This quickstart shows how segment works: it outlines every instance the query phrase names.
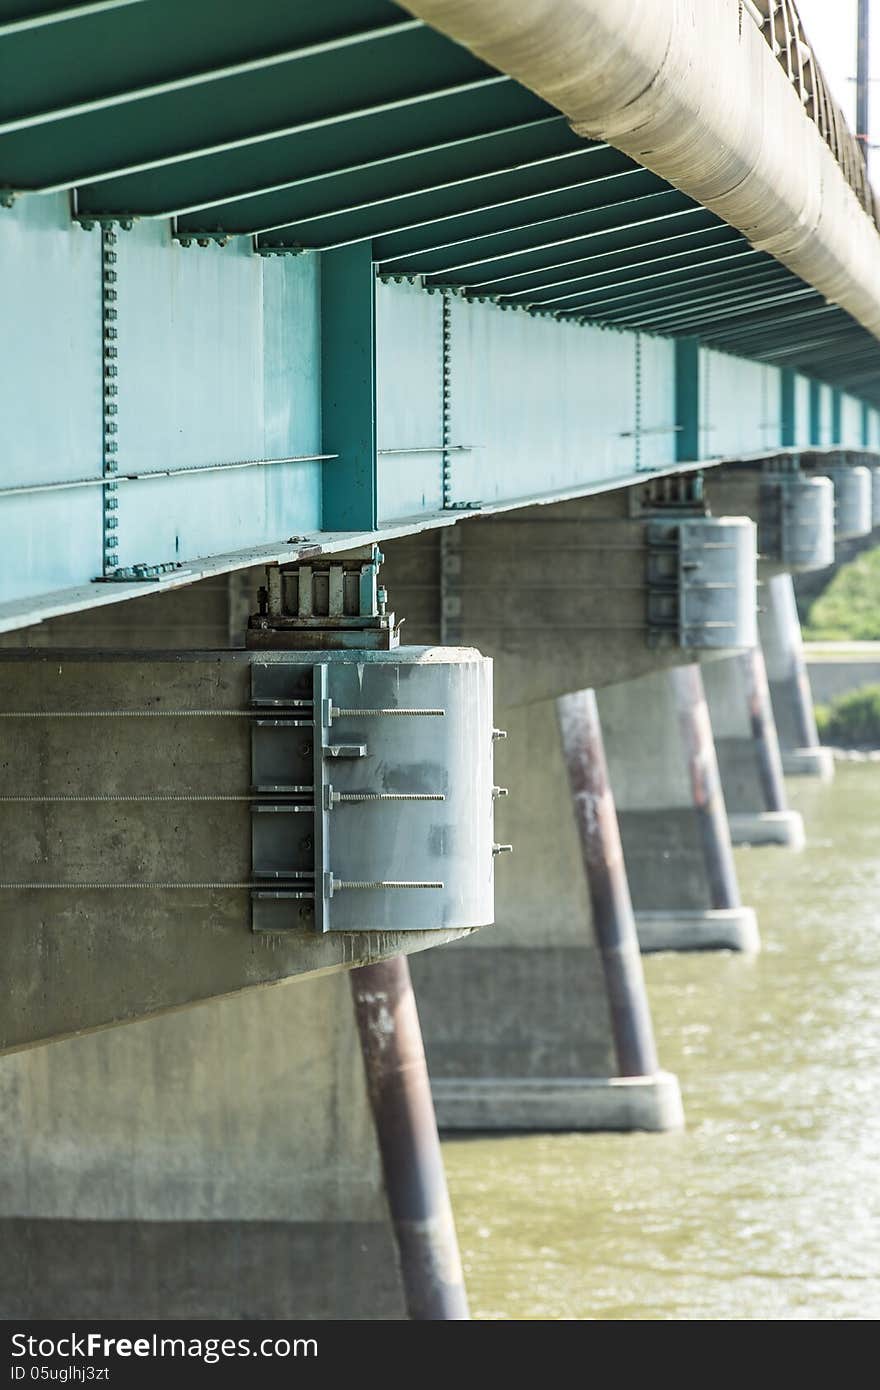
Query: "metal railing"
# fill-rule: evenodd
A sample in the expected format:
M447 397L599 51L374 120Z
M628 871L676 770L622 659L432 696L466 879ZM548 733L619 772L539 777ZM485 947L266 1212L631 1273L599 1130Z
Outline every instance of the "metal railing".
M800 98L806 113L815 123L865 210L880 231L880 204L869 182L864 141L852 132L839 107L831 95L820 66L806 35L794 0L741 0L742 8L751 15Z

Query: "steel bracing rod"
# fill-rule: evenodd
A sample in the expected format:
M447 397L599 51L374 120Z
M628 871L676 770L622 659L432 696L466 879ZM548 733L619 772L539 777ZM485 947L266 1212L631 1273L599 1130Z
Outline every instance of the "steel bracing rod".
M380 456L395 456L421 454L429 454L434 455L444 453L468 453L484 446L472 445L445 445L441 443L437 445L379 449L375 452Z
M391 203L460 191L480 180L537 180L542 171L550 188L564 183L563 164L569 159L589 171L590 157L607 145L586 146L580 141L573 148L553 120L517 127L512 140L500 133L439 147L444 159L417 158L409 153L393 161L376 161L353 171L340 170L304 179L256 197L246 192L231 200L178 216L177 230L197 237L201 228L237 234L260 234L294 225L297 229L317 221L385 208ZM375 176L380 169L385 176L384 181ZM618 156L616 164L628 162Z
M680 335L698 334L701 338L708 341L716 326L724 333L729 322L769 307L771 311L762 316L761 322L772 323L774 316L780 322L785 321L785 314L777 312L784 309L794 300L808 298L813 302L817 297L814 291L806 288L768 297L752 298L740 305L714 307L703 312L691 309L684 313L651 316L638 326L647 331L669 332ZM827 311L827 306L823 306L806 312L818 313Z
M864 363L870 359L872 344L855 341L844 333L840 332L836 334L828 334L806 339L795 340L782 346L772 348L758 341L756 345L757 349L763 356L783 359L797 352L803 360L814 360L829 367L836 367L840 364ZM833 349L833 358L829 360L828 349Z
M531 304L560 305L575 299L587 299L593 295L606 295L623 301L640 293L643 285L646 292L665 285L688 284L720 273L734 262L752 259L761 254L735 241L729 246L698 248L693 251L624 267L619 272L597 271L586 275L570 277L536 291L522 291L500 295L500 299L517 299ZM682 262L675 266L665 265L668 260ZM624 291L629 286L638 287L630 293ZM590 281L599 282L591 288ZM649 269L659 264L660 269ZM701 255L706 259L694 260Z
M775 333L778 340L781 336L800 332L800 326L805 320L839 314L838 307L824 303L779 313L774 311L755 313L753 309L747 310L751 316L742 324L719 319L717 332L711 322L703 331L712 332L714 340L722 344L740 342L748 339L756 334ZM792 330L788 326L794 324L800 325ZM816 325L822 329L826 325Z
M0 20L0 39L15 34L67 21L101 14L144 2L144 0L81 0L77 3L73 3L24 15L19 18Z
M619 256L647 250L652 251L678 241L692 242L711 231L732 231L713 224L713 215L698 207L678 206L672 211L657 211L656 194L648 201L642 200L639 209L631 207L629 220L618 225L596 229L588 228L583 233L545 242L539 239L534 245L475 261L472 275L463 274L466 267L459 267L458 282L472 293L499 294L512 285L514 294L521 283L526 293L533 277L558 274L580 264L595 265L604 261L614 264ZM426 285L440 281L443 272L425 274Z
M411 889L426 890L443 889L445 885L443 881L368 880L359 880L349 881L337 879L331 876L333 893L343 890Z
M736 253L743 245L742 238L724 226L698 231L673 233L627 247L562 261L537 270L526 271L482 282L469 288L469 292L489 291L500 300L532 300L546 292L550 294L569 285L587 284L592 281L613 285L644 270L651 274L659 266L659 272L703 263L697 258L715 253ZM725 238L717 234L728 233Z
M396 109L365 113L350 122L340 140L338 126L332 123L303 133L296 130L217 154L195 155L148 172L106 179L76 190L80 212L122 212L161 217L189 213L287 188L310 188L330 180L368 177L378 188L407 168L409 159L444 168L485 139L522 137L527 145L553 138L551 129L566 125L560 115L503 75L489 75L484 82L471 82L408 101L405 121L398 121ZM493 100L485 101L486 86Z
M22 720L45 719L139 718L217 717L226 718L264 719L264 711L257 709L240 710L184 709L161 710L139 709L87 710L41 711L37 710L15 711L0 711L0 719L18 719ZM313 727L314 720L281 719L274 721L263 720L267 723L273 722L304 727Z
M328 40L297 46L211 69L193 72L163 81L112 91L80 101L74 101L63 106L20 114L17 118L0 121L0 136L41 125L63 121L145 100L152 100L180 91L261 71L284 64L289 65L316 57L411 32L422 30L424 26L418 20L402 19L397 22Z
M447 1189L418 1014L405 956L351 970L350 982L371 1107L383 1167L385 1190L399 1254L401 1275L408 1314L412 1320L464 1320L469 1314L453 1216Z
M300 727L313 727L314 720L279 717L274 720L266 719L266 706L242 710L204 709L122 709L43 711L0 711L0 719L56 719L218 717L254 719L267 725L275 724ZM395 707L368 709L350 709L330 706L333 718L386 717L445 717L446 710L438 708L421 708Z
M832 307L820 305L816 308L780 315L762 315L760 319L751 320L747 327L733 331L726 325L722 325L716 330L710 328L703 336L721 350L745 356L759 356L763 350L773 347L798 347L801 342L808 343L818 334L824 337L830 333L837 342L850 342L843 335L846 331L836 318ZM805 321L820 319L817 323ZM870 342L865 346L870 349Z
M725 299L732 295L731 282L739 288L772 283L797 283L784 268L776 264L760 264L732 274L729 268L710 267L704 274L699 270L691 274L683 281L679 279L665 285L653 286L646 283L644 290L634 290L621 295L610 291L595 290L588 296L574 294L567 297L577 302L571 304L551 305L555 314L585 313L597 310L610 320L624 324L634 317L643 318L655 310L661 312L668 304L672 307L716 303L719 282L723 285Z
M445 717L446 710L438 708L413 708L393 707L369 709L365 708L361 709L341 708L331 705L332 718L391 717L397 716L414 717Z
M333 165L296 178L279 179L272 183L250 188L227 187L222 194L152 211L150 215L156 217L177 216L181 225L185 225L188 215L213 213L220 219L230 207L240 218L243 204L262 203L275 195L301 192L338 180L356 180L360 175L368 178L374 188L386 190L386 180L392 179L392 189L386 196L401 196L407 189L393 187L394 174L408 174L413 185L423 174L424 166L451 170L457 162L471 156L471 164L476 163L478 156L491 156L492 148L509 140L520 146L543 143L550 149L555 145L563 147L564 137L554 140L554 133L565 127L561 117L548 116L528 121L516 121L476 134L398 149L383 156L350 164ZM438 187L457 182L450 173ZM496 163L487 172L499 172L503 166ZM101 197L99 185L94 191L95 198ZM284 220L291 223L294 219L288 215Z
M586 294L574 293L565 297L576 302L571 304L562 303L553 310L559 314L596 307L623 320L642 304L649 310L695 302L706 302L720 290L729 293L732 285L751 286L789 275L776 263L758 262L738 264L748 253L741 252L673 273L668 279L662 275L655 285L646 280L642 289L637 278L629 283L638 287L618 292L618 286L595 287Z
M17 485L9 488L0 488L0 497L11 496L47 491L97 486L101 487L114 486L121 483L140 482L248 468L297 463L327 461L338 459L339 454L311 454L272 459L250 460L237 462L189 466L173 469L164 469L135 474L115 474L99 478L54 481L46 483Z
M258 881L194 881L190 882L152 881L0 881L0 890L50 890L54 889L115 891L143 889L160 890L183 889L211 889L242 890L267 892L269 883L292 881L313 877L307 874L297 875L285 872L277 877L263 878ZM333 891L354 890L396 890L400 889L427 890L444 889L443 881L405 881L397 880L345 881L333 879Z
M678 332L687 332L693 326L696 332L707 319L714 323L729 318L735 318L767 305L783 305L793 300L808 297L815 299L817 293L808 287L787 289L788 280L784 278L779 281L781 293L768 295L762 286L748 287L752 292L747 295L736 291L696 300L693 304L677 308L653 309L649 306L645 314L636 318L629 316L609 320L623 327L635 325L647 330L662 331L668 327Z
M73 794L58 795L10 795L0 794L0 803L32 804L129 803L135 804L156 802L157 803L248 802L259 806L270 804L261 801L260 794L168 794L164 793L124 794ZM285 805L286 810L312 811L312 806L297 806Z
M254 146L293 136L312 135L318 131L334 129L355 122L417 108L426 102L476 93L510 82L508 76L492 75L471 80L451 81L448 85L384 101L377 101L306 119L292 120L270 129L219 140L201 147L173 150L118 165L67 171L59 178L34 187L29 186L21 191L58 192L104 181L126 177L235 151L249 152Z
M322 249L346 246L373 236L378 239L409 236L411 244L419 251L453 243L459 230L468 239L467 222L478 218L480 228L487 224L490 230L477 232L479 237L508 233L536 223L536 212L542 224L618 206L643 193L658 190L659 180L647 170L623 167L597 176L575 181L563 181L560 186L519 193L493 201L481 200L479 180L465 206L427 216L418 212L418 198L397 200L403 204L397 219L384 220L373 226L368 220L340 232L331 227L324 232L312 225L308 238L300 238L298 223L257 238L258 248L308 245ZM333 224L337 216L331 214L320 220ZM412 211L406 212L411 200L415 205ZM616 155L616 162L624 163L624 158Z
M330 798L333 803L363 803L387 801L424 801L441 802L445 801L445 794L411 793L375 793L371 792L357 793L342 793L331 791Z
M613 175L613 191L617 195L586 208L574 198L568 210L544 214L543 203L522 208L523 217L507 220L496 211L495 225L484 229L474 223L477 211L467 217L451 218L436 228L430 226L376 238L373 251L382 273L428 273L440 277L520 250L527 251L543 245L553 246L583 237L590 232L619 230L648 207L653 212L680 210L684 195L660 187L656 176L642 177L647 171L635 169ZM512 238L524 238L520 246L508 244Z
M68 881L49 882L45 881L0 881L0 890L74 890L95 891L150 890L188 890L205 889L249 891L267 887L265 882L221 881L166 882L162 881L92 881L88 882Z

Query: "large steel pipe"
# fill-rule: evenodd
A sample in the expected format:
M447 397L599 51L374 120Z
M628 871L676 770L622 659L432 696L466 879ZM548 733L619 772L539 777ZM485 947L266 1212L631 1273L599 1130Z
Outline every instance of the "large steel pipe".
M565 0L403 0L407 9L524 84L567 115L579 135L608 141L741 230L757 248L767 251L874 333L880 335L880 236L746 6L734 0Z

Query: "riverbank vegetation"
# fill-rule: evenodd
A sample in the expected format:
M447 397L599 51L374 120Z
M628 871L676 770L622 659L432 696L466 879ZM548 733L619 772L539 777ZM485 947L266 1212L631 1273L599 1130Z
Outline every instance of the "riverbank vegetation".
M868 685L838 697L829 704L816 707L816 719L822 743L849 748L880 748L880 685Z
M827 587L811 605L804 628L804 638L808 641L880 641L880 547L860 554L856 559L841 568Z

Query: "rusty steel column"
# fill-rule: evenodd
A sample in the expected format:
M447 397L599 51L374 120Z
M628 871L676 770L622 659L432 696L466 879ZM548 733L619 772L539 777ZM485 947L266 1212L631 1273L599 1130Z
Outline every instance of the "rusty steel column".
M402 956L351 970L350 981L371 1103L382 1160L387 1197L397 1242L408 1312L412 1320L467 1320L469 1313L453 1216L449 1200L415 998L406 957Z
M646 1076L658 1072L658 1060L613 796L609 782L595 693L591 689L557 698L557 711L564 757L571 789L596 938L607 988L618 1070L621 1076Z
M695 663L673 669L669 674L674 696L676 711L692 789L693 804L697 817L704 856L712 909L736 909L742 906L714 741L700 666Z
M767 812L785 812L787 808L782 763L763 655L759 646L735 657L741 665L744 675L747 693L750 726L755 748L759 778Z
M819 741L794 589L791 574L782 573L765 580L763 595L764 601L759 610L759 630L782 760L783 772L788 775L816 776L830 781L834 771L833 758L829 749L822 747Z

